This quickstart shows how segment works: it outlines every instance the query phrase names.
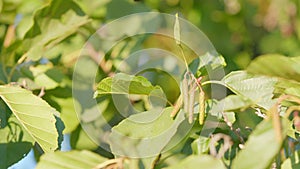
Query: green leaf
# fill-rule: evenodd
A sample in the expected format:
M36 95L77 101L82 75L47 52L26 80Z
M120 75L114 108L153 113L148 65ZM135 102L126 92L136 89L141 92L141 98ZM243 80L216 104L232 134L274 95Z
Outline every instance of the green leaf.
M176 164L172 166L165 168L168 169L191 169L200 168L198 167L205 169L226 169L226 168L220 159L213 158L212 156L207 155L203 155L195 156L197 155L192 155L186 158L178 164Z
M6 126L2 128L0 126L0 169L6 169L6 168L22 159L27 154L28 154L34 143L33 139L30 136L20 124L14 115L11 115L8 120ZM9 111L10 110L1 109L0 114L4 113L5 115L5 111ZM1 101L0 107L5 106L4 108L7 106L3 105L2 100ZM1 119L1 123L3 122Z
M292 87L285 90L285 93L290 95L294 95L295 96L300 97L300 85L297 87Z
M222 55L208 52L196 58L190 63L189 62L189 67L194 74L199 74L197 75L203 76L207 74L207 68L208 68L213 70L217 68L226 66L226 63L223 56ZM187 59L189 59L188 57Z
M83 149L90 150L96 150L98 146L95 142L95 141L91 139L90 135L87 135L90 133L86 133L82 128L83 127L79 126L71 133L70 143L72 148L74 149L83 150Z
M89 151L84 150L82 151L72 150L74 151L65 152L55 151L57 152L48 153L44 154L40 159L40 162L37 164L36 169L85 169L89 169L93 168L107 160L106 158L99 156L99 155Z
M295 129L294 124L294 120L287 122L289 123L288 126L289 126L287 130L287 136L288 136L296 140L297 140L297 136L298 134L296 133L300 133L296 130L298 129Z
M209 149L209 146L210 138L202 136L198 136L200 137L198 138L192 142L191 146L193 151L193 154L198 155L207 153Z
M287 57L280 55L274 54L271 54L267 55L263 55L258 57L258 58L251 62L247 69L248 72L255 74L265 75L270 76L284 78L282 79L294 80L300 82L300 57Z
M48 89L53 89L59 86L62 81L64 77L63 73L58 69L53 67L53 66L50 62L49 64L33 66L30 66L29 69L32 72L28 72L32 74L33 78L35 84L41 87L45 87L45 89L50 90ZM23 71L24 72L25 72L24 68Z
M222 116L221 112L228 112L236 110L244 109L251 106L252 104L251 100L249 100L246 98L242 96L238 95L229 95L223 99L219 101L217 101L213 100L209 109L209 113L215 116Z
M52 97L54 101L58 103L60 106L60 116L65 126L65 128L63 132L64 134L69 133L75 130L80 123L75 110L75 107L80 107L78 102L75 99L71 98L62 98Z
M177 130L179 126L185 119L183 110L182 112L181 110L174 120L170 118L170 114L173 108L169 107L162 112L156 111L149 111L133 115L119 123L118 125L112 128L112 132L109 138L110 142L111 149L114 154L119 154L123 155L126 154L132 157L140 157L151 156L156 155L161 152L166 145L170 142L172 137L175 135Z
M34 142L34 141L32 137L26 132L24 128L13 114L9 118L7 123L9 123L5 127L0 129L0 135L1 135L0 139L0 143L23 142L31 142L33 146Z
M34 17L34 23L25 35L24 46L24 51L27 51L27 55L30 59L35 60L40 59L43 55L45 51L54 46L77 31L79 27L89 22L88 18L84 14L78 5L71 0L52 0L49 4L40 9L35 12Z
M224 112L224 116L226 116L227 120L228 123L229 121L232 125L236 120L235 113L233 112Z
M295 96L300 98L300 82L295 81L293 80L283 79L279 78L278 81L275 86L276 88L275 93L281 94L285 93L286 94Z
M293 155L284 161L281 166L281 169L295 169L300 168L300 152L298 151L297 151L293 153Z
M0 126L0 169L5 169L17 162L23 158L28 154L34 143L34 141L31 137L25 130L18 121L14 115L11 115L7 121L7 125L6 126L2 128ZM1 109L0 114L5 113L3 114L7 113L4 111L10 111L8 107L1 102L4 102L0 99L1 101L0 107L6 109ZM1 119L1 123L3 122Z
M6 169L13 164L17 162L27 155L31 149L32 145L32 143L30 142L11 142L9 143L0 143L0 169Z
M65 85L64 81L63 81L65 77L61 70L60 70L56 67L54 67L52 63L49 62L46 64L34 66L30 65L31 66L25 66L21 67L21 74L27 78L19 78L18 81L22 84L24 80L26 82L26 86L31 90L41 89L43 87L47 90L53 89L57 87L63 86Z
M276 89L276 93L282 94L283 93L300 97L300 57L286 57L281 55L271 54L269 55L263 55L252 61L250 65L248 66L247 71L254 74L267 75L267 76L276 77L278 80L277 84L275 85Z
M273 126L272 120L264 120L259 124L250 136L248 140L245 145L245 148L241 150L233 161L232 165L232 169L264 169L269 167L273 161L275 157L280 150L282 143L282 139L280 142L277 138ZM284 139L287 133L288 124L285 119L282 119L282 124L283 128L282 133Z
M123 17L123 16L127 16L131 14L146 12L150 12L151 11L149 6L148 6L143 3L132 3L132 1L127 1L121 0L123 1L117 0L109 0L109 3L104 7L106 7L105 18L108 20L114 20ZM127 28L118 28L121 29L128 29L132 31L135 30L135 24L129 24L125 27L129 27ZM89 9L91 8L90 6ZM140 24L139 22L138 24Z
M0 22L3 24L13 24L14 22L15 16L16 16L18 11L17 11L19 6L21 5L21 1L19 0L1 0L2 5L1 9L2 9L0 17Z
M160 90L162 89L158 86L153 86L145 77L141 76L137 76L129 75L122 73L118 73L113 77L109 77L102 80L97 86L97 91L95 92L95 96L99 95L98 96L110 94L134 94L145 95L149 95L156 90Z
M251 100L253 104L256 104L261 107L267 110L269 110L271 107L275 102L276 101L272 100L273 96L274 86L277 81L275 78L272 78L264 76L260 76L249 74L244 71L235 71L230 73L222 79L222 80L227 87L234 93L243 97L247 100Z
M8 120L11 115L11 111L10 110L2 100L0 98L0 129L5 128L8 124ZM0 140L1 142L1 137Z
M49 106L47 102L38 97L34 95L29 91L26 90L19 87L7 86L0 86L0 96L10 109L14 115L15 115L19 122L26 130L31 136L42 148L46 152L50 152L55 150L58 146L58 133L55 126L56 120L53 114L56 113L56 110Z

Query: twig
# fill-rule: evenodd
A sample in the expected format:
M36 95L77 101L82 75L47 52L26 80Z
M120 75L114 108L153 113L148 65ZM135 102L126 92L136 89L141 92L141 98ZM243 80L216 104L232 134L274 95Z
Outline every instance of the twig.
M8 47L11 43L13 40L15 36L15 27L14 25L10 25L7 30L3 45L4 47Z
M285 100L292 100L292 101L297 103L300 104L300 99L296 97L289 95L283 95L279 97L276 103L269 111L268 116L272 118L273 122L273 126L275 131L275 136L276 134L277 141L281 142L283 138L281 128L281 122L278 108L281 103ZM290 116L289 115L292 111L296 110L297 107L291 106L286 112L286 116Z
M123 167L123 162L125 158L119 158L115 159L111 159L104 162L100 164L99 164L95 167L92 169L103 169L110 165L117 164L119 168Z
M227 116L226 116L224 112L222 112L222 115L226 124L231 128L229 129L235 133L235 134L239 139L242 144L246 143L245 142L243 138L238 131L233 128L233 124L229 121Z
M24 53L17 62L19 64L21 64L23 61L24 63L24 61L27 57L27 53Z
M112 72L111 71L111 66L107 66L107 63L104 58L104 53L101 53L102 57L100 57L99 53L96 51L90 43L88 43L86 47L87 47L88 54L98 65L103 71L106 74L111 77L115 74Z
M43 97L45 94L45 87L42 87L38 96L39 97Z
M152 164L151 167L151 169L154 169L156 165L157 165L160 160L161 156L161 154L159 154L155 159Z
M300 104L300 98L290 95L284 95L278 98L278 103L281 103L282 101L287 100Z
M230 137L222 133L219 133L211 136L211 140L209 144L210 148L210 154L217 158L221 158L225 153L232 145L233 144ZM216 149L215 147L215 144L220 140L222 139L224 140L224 144L223 147L220 148L218 154Z
M12 67L7 77L8 84L9 82L10 84L13 75L18 65L22 63L27 57L27 53L24 53L14 66Z
M286 110L285 115L285 117L288 118L292 112L297 111L295 110L300 110L300 106L291 106Z
M281 142L282 138L281 123L279 114L278 109L279 104L277 103L269 110L270 112L270 114L273 121L273 126L274 128L277 141Z

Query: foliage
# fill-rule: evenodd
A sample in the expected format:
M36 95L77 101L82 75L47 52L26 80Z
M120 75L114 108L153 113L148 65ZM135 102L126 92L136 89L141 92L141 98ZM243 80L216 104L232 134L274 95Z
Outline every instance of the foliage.
M33 150L37 163L37 168L147 168L223 168L244 169L261 168L297 168L299 164L300 100L300 29L299 2L294 0L262 2L249 0L243 1L232 0L224 1L168 0L146 0L137 2L129 0L105 0L101 1L83 0L0 0L0 7L0 71L0 169L12 166ZM72 85L73 70L87 40L96 40L89 37L98 30L99 26L129 14L156 11L173 14L175 19L174 39L153 35L142 35L124 38L106 52L103 61L98 63L97 56L90 56L97 64L97 73L93 79L94 90L89 92L89 97L72 95L75 89L78 93L85 91L87 84L80 86ZM150 69L134 74L123 72L118 66L129 54L145 48L149 49L156 47L182 56L178 58L186 63L184 73L180 74L178 79L173 78L163 71ZM181 43L181 39L188 35L180 33L180 18L184 17L203 30L222 55L208 52L198 57L189 47ZM136 24L126 23L115 30L124 29L130 35L138 25L146 23L137 19ZM210 79L210 69L224 69L227 75L218 79ZM70 136L71 151L64 152L60 149L65 136ZM83 74L92 70L87 60L86 65L78 65ZM228 93L223 96L219 89L215 97L212 93L216 85ZM86 130L94 128L97 134L90 135ZM102 116L90 113L99 108ZM119 107L114 103L121 98ZM185 81L189 85L186 91L184 85ZM109 43L113 43L116 37L112 37ZM77 80L85 81L80 75ZM191 106L186 112L185 105ZM176 74L181 69L174 68ZM100 43L101 48L108 44ZM197 98L194 105L193 97ZM90 101L95 101L94 106Z

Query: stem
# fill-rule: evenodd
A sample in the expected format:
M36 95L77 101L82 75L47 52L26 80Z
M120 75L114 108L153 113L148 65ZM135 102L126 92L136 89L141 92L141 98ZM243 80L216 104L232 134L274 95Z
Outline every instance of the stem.
M272 118L273 123L273 127L275 131L275 135L278 142L281 142L283 138L282 139L282 134L281 123L280 116L278 110L279 103L276 103L269 111L269 112L268 116Z
M18 65L22 63L27 57L27 53L24 53L14 66L12 68L9 73L7 77L7 82L10 83L13 75Z
M154 169L155 167L159 162L161 157L161 152L155 159L152 164L151 167L151 169Z
M189 69L187 61L184 53L183 48L181 44L178 44L179 48L180 48L181 54L184 60L187 72L188 72Z
M232 145L233 144L230 137L229 136L222 133L217 133L219 134L212 135L211 140L209 144L210 149L210 153L213 157L214 156L219 159L224 156L225 153ZM224 144L219 150L219 151L218 153L215 146L219 140L220 140L223 139L224 143Z
M231 131L233 131L234 134L238 137L239 141L243 144L245 144L245 142L243 138L237 130L233 128L233 126L231 122L229 122L228 118L225 114L224 112L221 112L224 119L224 120L229 127Z
M27 57L27 53L24 53L21 57L17 62L17 64L21 64Z
M293 111L300 110L300 106L293 106L289 107L286 111L285 116L287 119Z
M192 72L187 72L192 79L193 80L194 80L200 91L201 90L202 92L202 88L201 85L198 81L194 75L195 74L190 73Z
M10 83L12 78L13 74L14 73L17 66L17 64L15 64L10 71L10 72L7 77L7 82Z
M112 69L112 66L108 66L107 62L104 57L104 53L100 53L100 55L89 42L86 47L87 47L88 50L87 51L89 55L90 58L95 61L102 70L107 76L112 77L114 74L111 69ZM102 57L100 56L103 55Z
M115 164L122 164L124 159L125 158L118 158L116 159L111 159L104 162L100 164L99 164L95 167L93 168L96 169L100 169L105 168L110 165Z
M215 80L209 80L211 81L206 81L202 83L201 82L202 86L209 84L218 84L228 88L228 87L224 82Z
M156 97L161 99L167 102L170 106L174 106L172 102L170 102L166 97L156 96L158 95L154 95L151 97Z

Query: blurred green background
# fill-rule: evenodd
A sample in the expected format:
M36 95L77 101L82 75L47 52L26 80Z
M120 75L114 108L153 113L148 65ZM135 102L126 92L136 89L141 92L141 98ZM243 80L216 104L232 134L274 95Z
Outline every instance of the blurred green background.
M172 14L179 12L181 16L193 23L205 33L214 45L219 53L221 53L226 59L227 65L227 71L242 69L247 66L251 59L259 55L269 53L278 53L289 56L298 56L300 53L300 45L299 41L300 35L300 10L299 12L300 1L296 0L206 0L147 0L135 2L131 0L109 0L105 5L98 2L99 6L104 5L103 12L103 17L108 20L115 19L122 16L133 13L147 11L157 11ZM85 11L90 15L96 18L100 16L99 11L95 3L95 11Z
M170 14L180 13L180 16L188 20L197 26L205 33L215 46L218 52L224 56L228 64L227 71L235 70L245 68L248 64L250 60L259 55L267 53L277 53L289 56L297 56L300 52L299 44L300 30L300 10L299 12L300 1L296 0L199 0L119 0L103 0L99 1L89 0L75 0L88 15L92 20L94 29L99 28L99 24L133 13L149 11L157 11ZM33 10L48 2L47 0L0 0L0 8L2 11L0 17L0 22L7 24L20 24L18 32L18 36L22 37L25 31L30 25ZM0 35L4 33L5 28L1 24Z
M163 1L157 0L147 0L139 3L144 4L151 9L166 13L171 13L180 12L184 17L202 30L212 42L216 48L218 52L224 56L228 65L227 70L243 69L248 65L249 61L259 55L269 53L278 53L289 56L298 56L300 53L300 45L299 41L300 33L300 26L299 9L300 1L296 0L209 0L167 0Z
M71 99L63 101L59 99L61 96L71 98L71 83L73 68L80 51L87 40L101 25L113 20L129 14L141 12L154 11L171 14L179 13L180 17L184 18L191 22L199 28L206 34L213 44L218 52L224 56L227 64L225 69L227 73L234 70L243 69L247 67L251 60L260 55L274 53L282 54L288 56L300 56L300 0L139 0L74 0L87 15L90 19L90 23L78 28L74 34L45 52L40 62L41 65L44 61L48 63L47 59L62 73L63 85L52 87L48 90L43 98L60 111L69 111L60 106L70 105L71 110L73 104ZM24 39L25 34L32 25L33 21L34 12L49 2L49 0L0 0L0 42L3 46L0 51L4 53L3 57L8 58L5 63L9 68L22 54L22 49L10 50L23 45L21 40ZM74 149L97 149L97 145L91 144L77 123L70 120L70 124L66 124L67 128L65 132L67 134L71 133L71 147ZM5 42L6 36L13 36L13 43ZM15 27L15 34L11 35L8 30L11 26ZM2 71L0 72L0 79L5 79ZM96 80L103 79L105 73ZM67 115L65 119L71 119ZM95 151L103 151L99 149ZM122 47L123 44L118 44Z

